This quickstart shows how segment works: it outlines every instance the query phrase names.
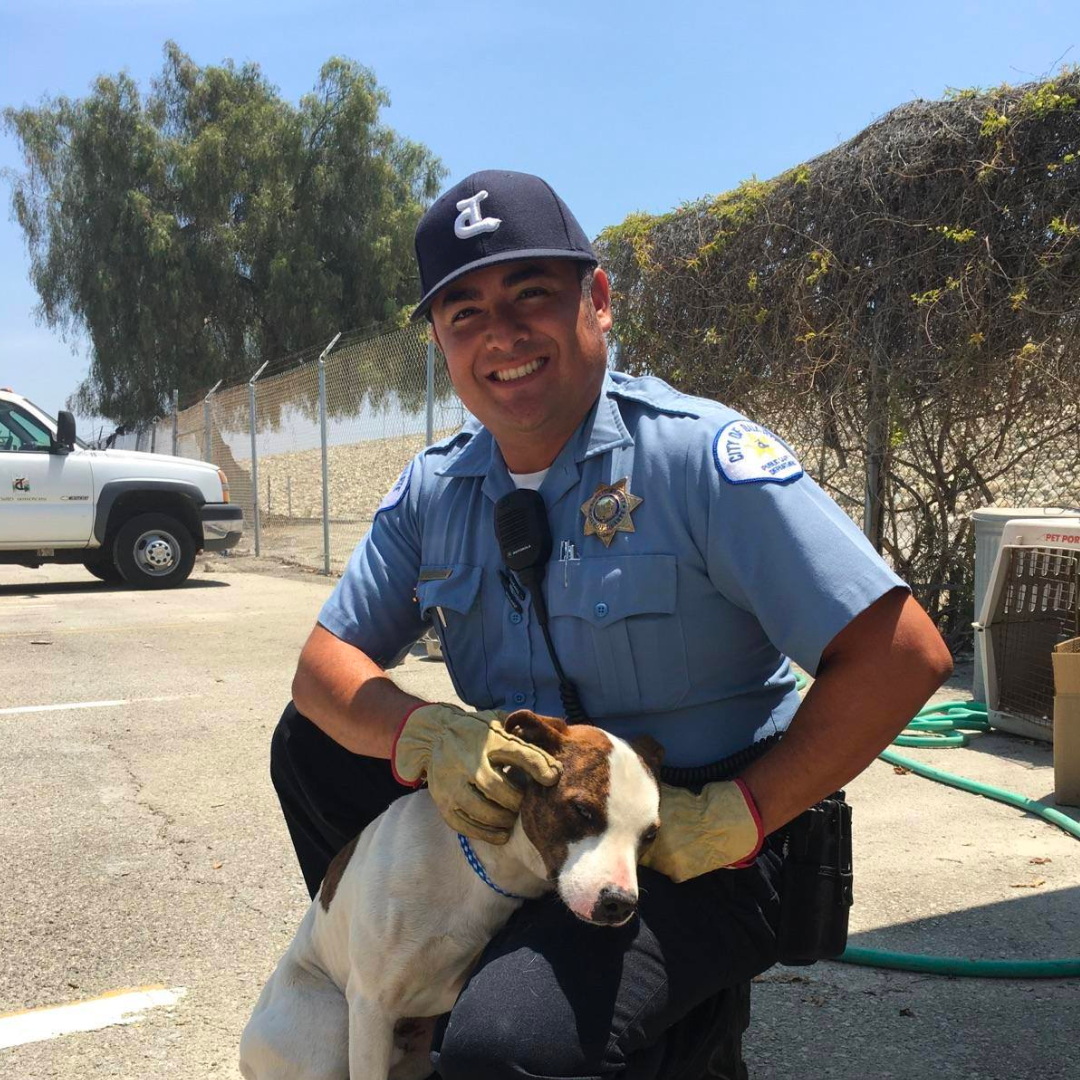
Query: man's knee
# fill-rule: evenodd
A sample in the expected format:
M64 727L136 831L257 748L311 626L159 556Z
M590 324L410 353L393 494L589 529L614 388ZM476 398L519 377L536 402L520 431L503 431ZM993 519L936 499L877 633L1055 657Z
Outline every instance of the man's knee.
M452 1015L445 1031L437 1054L433 1055L433 1061L442 1080L492 1080L515 1075L511 1070L508 1045L498 1017L485 1018L484 1026L478 1028L467 1018L456 1018Z
M343 778L352 776L364 766L365 760L352 754L333 740L308 718L299 712L291 700L284 709L272 735L270 751L270 776L280 798L284 791L303 791L306 798L313 798L317 801L329 794L328 786L348 784Z
M475 1015L477 1011L459 1003L451 1015L435 1059L439 1076L444 1080L517 1080L535 1076L572 1078L589 1074L567 1060L560 1044L563 1040L559 1032L549 1030L541 1040L534 1039L528 1020L517 1007L504 1002L498 1009Z
M272 735L270 751L270 771L273 784L291 830L301 829L305 834L317 834L330 858L377 816L396 798L410 790L396 781L388 761L352 753L325 733L290 702L283 712Z
M557 1013L546 1010L543 1002L528 995L528 1007L517 997L485 992L474 981L456 1003L436 1044L439 1050L433 1059L442 1080L518 1080L533 1077L577 1079L610 1072L610 1063L605 1061L605 1050L609 1041L607 1033L590 1047L590 1039L572 1024L557 1022Z
M271 739L270 754L270 774L275 789L280 795L282 778L291 771L292 761L291 738L292 731L298 720L305 720L297 710L294 703L290 701L279 718Z

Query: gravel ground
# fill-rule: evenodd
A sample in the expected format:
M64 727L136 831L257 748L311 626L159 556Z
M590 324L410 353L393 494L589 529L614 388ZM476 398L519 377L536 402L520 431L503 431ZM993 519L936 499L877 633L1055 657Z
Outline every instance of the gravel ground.
M260 554L288 563L322 569L325 560L322 520L322 454L318 447L261 457L258 463L260 503ZM423 434L329 446L327 460L330 550L331 571L340 574L358 540L367 532L378 505L406 465L427 444ZM245 535L237 553L246 555L255 552L249 462L226 462L235 501L245 508ZM452 433L453 429L436 432L436 441Z

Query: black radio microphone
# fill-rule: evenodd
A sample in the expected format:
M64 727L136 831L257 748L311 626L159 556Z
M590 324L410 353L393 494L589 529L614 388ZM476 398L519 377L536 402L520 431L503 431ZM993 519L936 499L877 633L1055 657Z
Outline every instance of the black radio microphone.
M555 652L548 625L548 614L543 594L542 584L553 545L546 509L542 496L535 490L520 488L500 498L494 507L494 523L496 538L504 562L530 594L545 641L559 681L560 696L567 718L572 722L587 722L588 718L578 696L576 686L566 677Z
M497 501L494 510L494 525L497 540L505 565L515 573L521 583L531 594L542 624L546 624L547 614L541 587L547 564L551 556L553 544L543 498L534 490L522 488L508 494Z

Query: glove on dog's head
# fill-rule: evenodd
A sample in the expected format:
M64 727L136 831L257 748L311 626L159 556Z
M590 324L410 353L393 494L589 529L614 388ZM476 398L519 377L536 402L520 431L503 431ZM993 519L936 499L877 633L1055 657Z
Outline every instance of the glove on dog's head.
M588 725L567 725L564 721L521 710L510 715L504 722L506 730L553 755L562 765L561 779L551 788L525 781L519 819L521 828L542 859L548 878L555 882L561 898L576 916L591 922L618 926L629 920L636 911L638 892L636 867L639 856L655 836L659 825L659 792L657 778L663 748L646 735L629 743Z

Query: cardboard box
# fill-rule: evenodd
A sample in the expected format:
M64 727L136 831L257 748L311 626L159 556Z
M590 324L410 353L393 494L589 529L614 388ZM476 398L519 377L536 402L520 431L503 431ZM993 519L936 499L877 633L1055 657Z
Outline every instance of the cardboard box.
M1052 657L1055 687L1053 752L1055 776L1055 803L1071 806L1080 806L1080 638L1073 638L1056 646Z

